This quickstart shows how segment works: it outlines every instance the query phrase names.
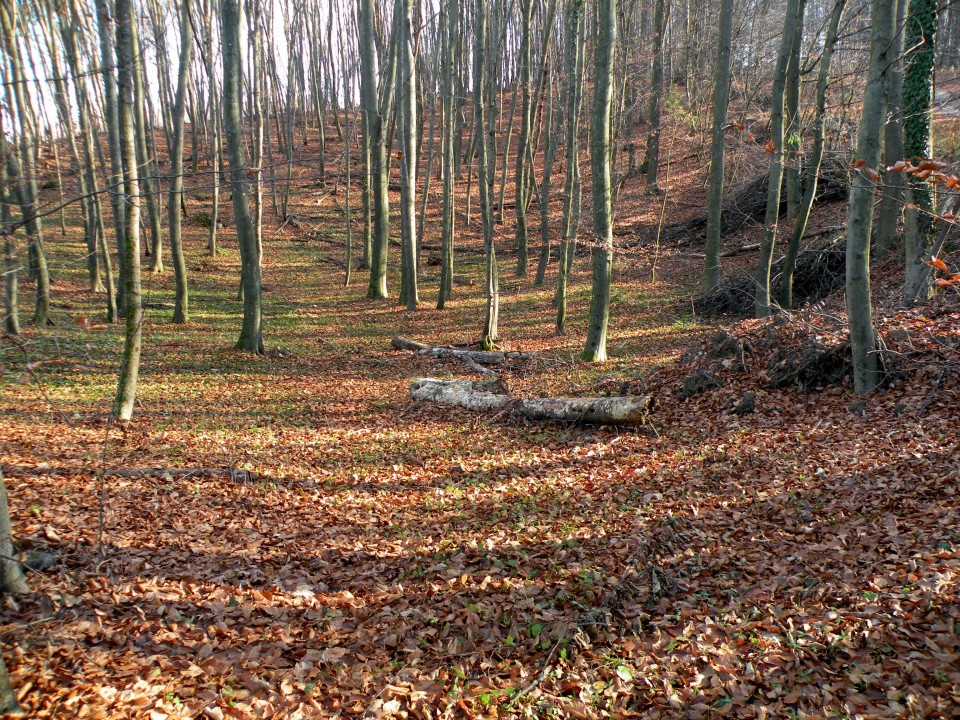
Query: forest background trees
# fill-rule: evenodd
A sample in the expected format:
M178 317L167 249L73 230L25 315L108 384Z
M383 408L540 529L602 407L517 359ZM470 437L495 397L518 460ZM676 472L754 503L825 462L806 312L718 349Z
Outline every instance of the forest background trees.
M932 155L930 113L936 102L934 75L948 86L960 55L960 11L955 4L905 0L894 9L889 51L878 57L877 19L890 8L861 0L602 0L278 0L265 4L240 0L189 0L168 4L147 0L4 0L0 4L3 42L2 199L5 258L5 329L19 332L20 279L34 287L33 326L46 326L57 284L45 250L68 208L80 205L91 293L100 293L108 322L123 314L128 330L115 413L125 419L133 410L142 323L140 261L148 257L151 274L165 273L167 252L175 277L171 322L189 320L189 275L181 229L187 201L204 203L210 254L229 244L240 249L238 348L263 353L262 274L271 231L310 222L291 210L290 197L308 187L334 188L341 210L345 283L365 271L369 298L397 297L409 312L435 291L439 308L457 300L454 277L459 235L478 227L483 242L485 303L477 334L486 349L497 344L501 264L510 256L521 283L554 283L558 334L567 331L571 268L586 250L592 258L593 288L583 358L604 360L616 256L661 235L667 216L618 232L618 201L631 194L650 209L666 208L671 157L663 152L665 127L691 136L710 198L705 213L704 293L721 290L724 197L743 185L745 169L767 164L764 232L754 278L755 314L763 316L793 307L792 278L822 171L845 174L851 187L847 293L856 355L872 358L869 272L871 240L885 253L900 242L899 224L903 220L904 296L909 301L930 292L928 260L949 196L922 177L904 180L885 166ZM426 246L439 249L439 287L422 285ZM879 185L884 198L881 225L872 233L873 201ZM581 224L582 186L591 188L592 222ZM55 170L57 192L42 195L38 182ZM431 206L443 208L436 232L424 220ZM391 272L392 242L398 245L399 275ZM232 198L232 214L223 205L222 182ZM553 198L563 209L552 219ZM328 152L334 135L341 151Z

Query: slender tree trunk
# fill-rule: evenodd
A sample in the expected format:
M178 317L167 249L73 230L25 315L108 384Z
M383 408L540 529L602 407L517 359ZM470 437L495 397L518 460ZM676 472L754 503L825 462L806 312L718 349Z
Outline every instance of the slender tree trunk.
M846 0L836 0L828 25L821 58L818 78L814 132L814 145L806 185L788 247L784 263L780 302L783 309L791 309L793 305L793 281L795 268L800 246L817 192L819 174L824 153L826 101L830 69L839 26Z
M126 258L123 249L125 234L125 213L126 207L122 196L123 170L120 146L117 101L117 90L115 70L116 61L114 50L111 13L109 0L95 0L100 42L100 73L102 77L105 121L110 159L110 173L107 178L107 189L110 194L116 242L118 249L118 279L116 301L119 315L125 313L126 267Z
M255 353L263 353L260 265L256 234L250 212L242 136L243 130L241 119L241 92L243 68L240 59L240 13L239 0L222 0L221 11L221 28L223 68L223 110L233 198L234 216L241 256L243 297L243 324L236 348Z
M645 164L648 194L659 194L658 177L660 134L661 130L661 109L664 80L664 39L669 22L670 8L670 0L657 0L654 15L654 48L649 117L650 128L648 137Z
M24 576L20 562L15 559L15 555L6 489L2 474L0 471L0 569L2 569L2 585L0 585L0 592L12 595L21 594L29 592L29 587ZM2 657L0 657L0 716L22 716L27 714L19 704L16 694L11 685L7 669Z
M453 73L453 53L455 46L459 12L459 0L447 0L441 4L442 59L441 64L443 113L442 111L443 132L441 157L443 181L441 255L440 283L437 308L442 310L452 295L453 279L453 236L455 223L454 206L455 156L454 133L455 129Z
M903 76L903 62L902 58L904 39L903 27L908 0L899 0L898 5L894 56L898 59L890 72L887 110L888 120L885 126L883 151L884 165L889 166L905 158L904 149L902 98ZM905 179L902 173L890 173L885 178L884 188L874 235L873 261L884 258L894 245L897 235L898 225L904 202Z
M213 27L215 22L214 14L216 6L214 0L204 0L205 4L204 10L203 45L205 49L205 61L207 78L210 85L209 122L211 185L211 217L208 241L208 254L214 257L217 253L217 237L219 224L220 174L222 169L221 128L218 98L219 94L216 79L214 59Z
M585 0L569 0L565 29L564 63L566 122L566 174L565 181L562 237L555 304L557 308L556 325L557 334L562 335L566 333L567 291L578 232L581 194L579 159L579 129L583 90L585 24L584 20Z
M534 286L538 287L544 284L546 271L550 257L550 238L549 207L552 176L553 167L559 142L558 134L555 130L553 120L554 112L553 84L550 80L550 89L547 100L546 115L544 122L544 130L546 146L544 157L543 175L540 187L538 200L541 224L541 250L534 282Z
M106 169L100 144L95 142L91 118L93 114L92 105L89 97L86 78L82 74L76 38L82 30L78 11L75 3L71 3L69 23L61 17L61 33L68 63L73 77L84 162L83 171L88 178L87 186L94 194L88 207L95 236L95 250L99 252L104 269L107 322L114 323L118 319L117 294L114 285L110 252L107 242L95 162L100 162L102 169Z
M766 317L771 314L770 291L770 278L774 247L777 239L781 191L783 180L785 151L784 144L784 92L793 43L795 38L795 26L801 15L800 7L805 0L787 0L785 23L773 81L771 117L771 141L765 221L765 236L761 244L759 263L756 278L755 301L755 313L757 317Z
M804 26L805 0L799 5L797 21L795 25L785 91L785 125L784 150L786 154L785 163L785 190L787 197L787 219L795 219L799 213L803 189L801 185L801 172L803 161L800 115L801 72L802 46Z
M847 306L853 362L854 389L859 394L866 394L876 389L881 380L872 315L870 276L870 241L877 168L880 157L881 134L885 117L889 74L892 68L894 45L894 24L897 0L871 0L871 26L870 62L867 85L864 96L856 158L863 163L854 176L850 193L846 248L846 282Z
M15 595L29 592L29 587L24 576L21 563L16 559L16 552L13 541L12 528L9 512L7 493L2 473L0 471L0 593ZM4 710L0 702L0 711Z
M599 362L607 359L606 341L609 318L613 255L613 235L612 228L610 148L612 94L613 88L613 64L617 30L616 0L599 0L597 37L595 51L594 96L592 118L591 157L593 181L593 219L596 243L592 250L593 268L593 285L587 338L582 358L590 362Z
M409 310L415 310L418 303L416 238L416 209L415 205L417 148L416 143L416 93L414 43L412 23L412 0L396 0L398 6L396 18L401 24L395 35L398 46L397 50L399 70L398 99L398 122L400 154L402 271L400 301Z
M530 180L527 158L532 129L531 76L532 53L531 46L532 0L520 0L520 23L521 41L519 63L519 88L522 93L521 115L516 160L515 183L515 203L516 230L515 239L517 254L517 275L522 277L527 274L528 258L528 231L526 214Z
M370 154L370 188L373 198L373 232L371 240L370 265L370 278L368 292L369 298L384 298L388 297L387 284L387 261L389 230L389 208L386 148L383 123L377 88L378 62L373 30L374 0L359 0L359 43L361 63L361 95L364 113L365 128Z
M140 182L146 202L151 235L150 253L151 257L150 271L157 273L163 272L161 217L158 201L159 191L159 181L151 177L151 166L147 143L148 125L145 112L146 95L145 78L143 71L140 48L139 33L135 20L132 20L133 54L135 65L134 75L136 147Z
M184 118L185 114L186 90L189 79L193 42L192 23L190 17L189 0L183 0L181 5L180 32L181 36L179 66L173 120L172 145L170 149L170 177L168 209L168 231L175 278L175 304L173 318L173 323L186 323L189 319L189 293L185 258L182 241L181 210L183 183Z
M491 350L498 339L499 295L499 277L494 240L492 204L493 184L493 163L490 147L493 136L492 120L487 95L491 93L487 55L488 43L486 0L476 0L474 19L475 30L474 43L473 74L474 120L475 124L479 167L478 182L480 193L480 206L485 252L485 285L486 295L485 314L480 343L484 350Z
M4 243L4 331L11 335L18 335L20 331L18 303L18 277L19 269L14 236L10 230L12 219L10 207L14 200L7 195L10 191L8 163L10 159L6 141L6 132L3 121L4 108L0 108L0 227L2 231Z
M708 197L704 281L704 292L709 293L718 286L721 278L720 251L722 228L722 208L724 181L725 139L730 88L730 73L733 15L733 0L721 0L718 19L717 57L714 81L714 96L711 150L711 160Z
M125 232L123 249L125 257L125 339L123 357L114 409L115 418L128 422L132 416L136 397L142 340L142 320L140 258L140 192L137 171L136 143L135 139L134 80L135 67L131 0L116 0L116 24L118 77L118 119L119 141L123 173L125 213Z
M35 327L41 328L53 324L49 317L50 299L50 282L43 239L42 222L37 216L39 206L34 153L37 139L28 121L31 112L28 106L24 89L25 85L19 46L16 39L16 5L4 1L0 13L4 42L8 63L11 92L19 121L20 171L17 175L19 183L20 206L32 256L36 266L36 298L33 318Z
M937 4L935 0L910 0L904 32L904 45L911 50L906 60L902 89L904 121L904 153L907 158L930 157L932 150L932 130L933 82ZM909 192L908 205L905 215L905 271L904 300L909 303L930 293L929 268L924 263L929 260L933 207L933 199L928 185L924 180L910 179L908 183Z

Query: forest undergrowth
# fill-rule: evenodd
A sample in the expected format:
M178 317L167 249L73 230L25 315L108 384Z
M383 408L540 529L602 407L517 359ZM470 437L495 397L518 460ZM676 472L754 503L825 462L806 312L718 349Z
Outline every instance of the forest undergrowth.
M475 341L483 308L480 255L458 254L453 302L445 311L434 310L437 267L425 262L419 311L365 298L365 273L342 288L343 190L302 184L292 200L297 223L264 224L265 356L231 350L239 325L239 258L228 223L219 256L206 257L201 199L191 197L186 229L192 322L169 323L172 274L145 277L144 357L135 419L124 427L108 422L123 328L100 325L99 301L85 289L79 217L68 209L66 237L48 221L56 327L3 339L0 452L19 547L53 553L59 564L28 577L32 593L5 601L0 645L21 702L32 717L146 718L480 717L949 717L960 713L960 445L959 441L960 301L949 292L914 310L881 309L879 324L892 386L862 401L847 380L841 297L768 321L745 320L720 333L695 315L690 296L703 261L682 244L656 242L660 198L647 198L628 182L621 194L618 223L647 229L616 261L609 362L597 367L579 363L589 299L589 259L578 257L570 303L570 334L553 334L552 267L544 289L512 276L509 252L503 262L501 328L504 347L538 354L501 370L512 391L522 396L651 393L658 404L649 425L633 429L542 424L409 401L407 387L415 377L471 377L464 365L390 349L394 334L434 344ZM664 208L676 219L703 208L700 158L678 140ZM457 242L479 248L477 217ZM748 244L758 228L747 228L727 245ZM513 229L502 224L497 243L509 247ZM426 221L428 246L439 232L434 216ZM836 223L837 207L820 217L824 226Z

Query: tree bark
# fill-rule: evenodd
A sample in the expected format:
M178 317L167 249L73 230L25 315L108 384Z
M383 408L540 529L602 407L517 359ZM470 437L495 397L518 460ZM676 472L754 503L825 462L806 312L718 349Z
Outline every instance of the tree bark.
M0 107L0 227L3 231L4 253L4 331L12 335L20 335L20 329L18 303L18 279L19 267L14 236L10 230L12 219L10 208L14 202L9 181L10 173L8 168L9 152L6 141L6 132L3 120L4 108Z
M717 56L714 83L714 95L711 158L708 199L704 280L704 294L709 293L719 285L721 274L720 255L724 177L726 119L730 92L730 73L733 15L733 0L721 0L718 22Z
M839 26L846 0L836 0L828 25L821 58L818 78L814 132L814 145L806 185L785 257L780 302L785 310L793 307L793 277L802 239L805 231L816 195L820 170L824 153L826 101L830 69Z
M613 63L617 29L616 0L599 0L598 26L595 53L594 98L592 117L591 157L593 181L593 221L596 240L592 250L593 266L593 278L588 333L582 359L591 362L599 362L607 359L606 343L609 318L613 255L610 154L610 128L613 81Z
M853 362L854 389L859 394L867 394L876 389L881 379L873 324L870 279L870 244L876 171L879 162L881 137L887 99L888 78L892 68L894 25L896 14L896 0L871 0L871 31L870 62L867 85L865 90L857 149L857 159L863 163L854 176L849 203L846 250L846 280L847 306Z
M531 87L531 69L532 59L531 44L532 0L520 0L520 15L519 19L521 39L519 62L519 89L522 94L521 111L515 174L515 206L516 228L515 239L517 254L517 275L522 277L527 274L528 256L528 233L526 211L529 189L529 179L527 157L527 149L532 130Z
M455 159L454 133L455 127L454 111L453 54L455 45L459 11L459 0L448 0L441 5L442 60L441 65L443 110L442 114L443 132L441 157L443 182L441 253L440 284L437 305L438 310L443 308L452 295L453 279L453 235L455 227L454 205Z
M659 194L658 175L661 116L661 110L664 80L664 39L669 21L670 9L670 0L657 0L654 15L654 30L653 65L651 79L651 95L649 111L649 123L650 127L647 142L645 165L647 178L647 193L652 194Z
M768 317L772 311L770 299L770 278L774 248L777 239L781 190L783 181L785 152L784 143L784 92L793 43L795 38L795 27L801 16L801 6L806 0L788 0L784 28L773 81L771 116L771 142L765 221L765 236L762 243L756 277L755 306L756 317Z
M125 336L123 356L114 408L114 416L121 421L129 421L132 416L136 397L142 341L142 318L140 260L140 193L137 169L134 105L134 82L133 21L131 0L116 0L116 26L118 78L118 121L119 147L123 169L124 237L123 250L125 266L124 282Z
M110 194L116 245L118 249L118 279L116 301L119 315L125 312L124 295L125 291L126 261L123 245L125 236L125 207L122 197L123 169L120 146L116 76L115 71L116 60L114 50L111 13L109 0L95 0L100 43L100 73L102 77L105 121L110 162L110 173L107 177L107 188Z
M10 86L20 125L18 134L20 151L19 170L17 174L19 201L32 258L36 265L36 293L33 319L35 327L42 328L53 324L49 316L50 300L50 282L42 230L42 221L37 217L38 205L38 192L34 154L37 139L32 133L36 131L31 128L28 119L30 113L24 89L26 82L23 75L19 44L16 39L16 4L3 2L0 17L9 70Z
M396 36L400 81L398 85L398 120L400 139L401 223L402 261L400 302L405 305L407 310L415 310L419 301L417 283L417 243L415 198L417 173L416 116L416 90L413 28L412 23L412 0L396 0L398 5L396 17L400 24Z
M182 0L180 17L180 54L172 133L173 142L170 148L170 180L168 206L168 230L175 277L175 306L172 321L176 323L186 323L189 319L189 293L186 264L182 240L182 228L183 158L186 91L189 77L193 43L193 31L190 16L189 0ZM212 75L209 82L213 82ZM158 262L155 256L154 263Z
M930 157L932 150L932 130L933 80L937 5L936 0L910 0L904 31L904 45L911 50L906 62L902 88L904 123L904 153L907 158ZM908 207L905 214L905 272L904 299L907 303L928 296L930 291L929 277L925 263L929 258L933 208L933 201L929 186L925 181L911 178L908 182Z
M161 216L159 204L159 180L152 177L152 165L147 145L148 126L145 108L148 91L142 64L141 48L137 24L135 18L132 23L134 70L134 106L136 149L137 153L138 175L147 207L147 213L151 234L151 256L150 271L158 273L163 271Z
M565 28L564 62L566 122L566 171L563 203L563 225L555 303L557 308L556 333L561 336L566 333L567 292L580 222L581 187L579 157L579 129L582 104L585 32L584 14L585 0L569 0Z
M480 208L485 254L485 289L486 293L485 314L480 343L485 350L492 350L498 338L499 294L499 277L494 240L492 206L494 163L490 153L493 136L492 121L487 103L488 99L489 70L486 56L488 40L486 0L476 0L474 20L475 28L473 70L474 119L476 127L476 141L479 167L478 180L480 195Z
M883 151L884 165L889 166L905 158L904 149L902 98L903 76L903 62L902 58L904 38L903 27L908 0L901 0L898 6L894 55L897 59L889 77L890 86L888 92L887 114L889 119L885 126ZM885 184L874 235L873 262L884 258L894 245L903 205L906 180L902 173L890 173L885 179Z
M223 110L233 196L234 215L242 263L243 321L240 335L236 344L236 348L255 353L263 353L260 266L256 235L250 212L246 175L246 168L242 138L241 105L240 97L243 67L240 61L240 15L239 0L222 0L221 11L221 25L224 97Z

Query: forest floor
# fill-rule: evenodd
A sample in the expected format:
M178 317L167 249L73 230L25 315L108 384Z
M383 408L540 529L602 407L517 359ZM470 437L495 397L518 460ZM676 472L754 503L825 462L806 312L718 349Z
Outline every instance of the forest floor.
M512 391L524 396L651 392L659 403L648 426L631 429L542 424L411 402L408 384L417 377L472 377L463 365L390 349L394 334L436 344L476 340L483 308L480 256L458 254L456 296L446 311L434 310L438 268L427 264L421 282L423 305L414 313L365 297L366 274L342 286L342 197L295 173L297 226L264 225L265 355L257 358L231 349L239 331L239 259L228 223L216 258L204 256L203 200L194 192L186 225L192 321L173 326L168 309L147 310L139 399L133 422L122 427L109 423L123 327L99 325L100 301L86 290L77 211L68 211L66 237L48 220L56 327L2 340L0 455L19 545L56 554L58 565L29 577L32 593L5 601L0 645L18 695L32 717L144 718L480 717L946 717L960 714L960 412L957 367L960 301L948 294L915 311L880 310L881 335L903 372L895 386L860 403L843 380L842 299L774 321L742 321L723 337L690 312L702 262L687 246L656 244L657 219L678 219L704 208L702 158L678 141L665 207L632 180L622 189L619 223L647 228L616 261L609 362L595 367L579 362L589 299L589 257L577 258L567 337L554 335L553 267L544 290L513 276L514 255L501 255L503 347L538 354L501 370ZM145 277L145 301L171 302L170 271ZM437 243L436 209L431 201L425 243ZM707 381L681 401L684 381L699 373ZM457 242L477 249L476 217ZM502 250L512 243L510 224L497 229ZM827 209L820 223L834 225L842 209ZM28 319L31 284L23 283L21 300ZM751 243L753 229L727 243Z

